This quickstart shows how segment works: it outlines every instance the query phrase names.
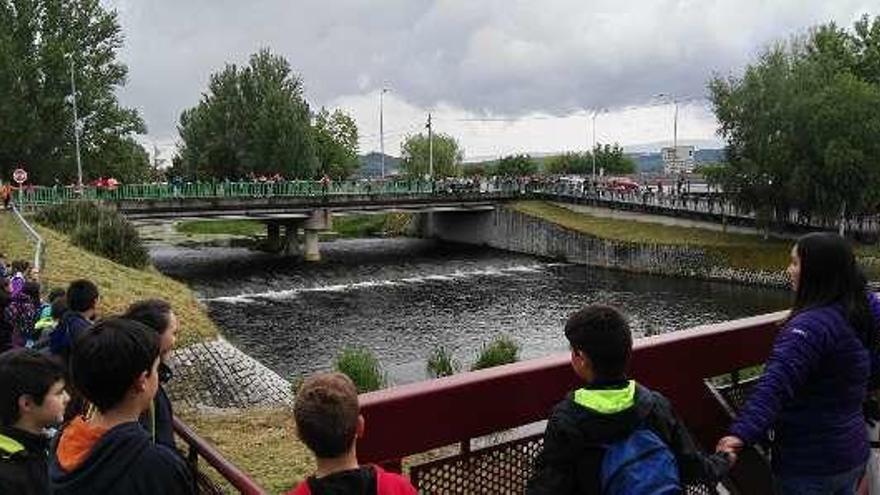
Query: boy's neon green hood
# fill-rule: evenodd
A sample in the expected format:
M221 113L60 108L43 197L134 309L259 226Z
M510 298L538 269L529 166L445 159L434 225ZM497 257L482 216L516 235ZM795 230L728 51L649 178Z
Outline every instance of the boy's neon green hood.
M24 451L25 447L17 441L7 436L0 434L0 455L12 455Z
M594 411L600 414L613 414L621 412L635 406L635 396L636 384L634 380L629 380L627 386L621 389L577 389L574 394L574 402L581 406Z

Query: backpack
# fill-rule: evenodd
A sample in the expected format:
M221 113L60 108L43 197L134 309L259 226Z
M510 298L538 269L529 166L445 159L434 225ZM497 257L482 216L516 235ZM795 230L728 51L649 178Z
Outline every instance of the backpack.
M607 445L600 470L600 478L603 495L639 495L643 494L662 495L683 494L680 481L677 463L671 450L660 437L643 423L623 440Z

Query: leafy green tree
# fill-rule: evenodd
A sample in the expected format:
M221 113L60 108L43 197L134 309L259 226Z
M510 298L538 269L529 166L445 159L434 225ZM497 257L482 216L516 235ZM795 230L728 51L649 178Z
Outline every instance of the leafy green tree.
M438 178L458 176L461 172L461 162L463 158L463 152L456 139L449 135L436 132L433 136L433 168L434 176ZM401 150L403 160L402 164L405 174L411 177L423 177L429 175L429 141L427 135L421 133L407 137L402 145Z
M567 152L560 155L552 156L545 161L545 169L547 173L556 175L573 174L587 174L591 172L592 162L592 155L586 152L582 153L576 152Z
M252 174L269 174L280 173L286 177L309 178L315 176L318 166L311 128L309 107L303 96L303 84L299 75L293 73L288 61L264 48L251 56L248 65L242 68L230 63L220 72L211 75L207 91L197 106L186 110L181 115L178 128L182 142L174 173L195 178L208 176L238 178Z
M631 174L636 171L636 164L631 158L625 155L623 149L618 143L612 145L606 144L597 144L593 151L596 158L596 165L597 173L602 169L606 174L615 175L622 175ZM592 173L592 164L590 164L590 173ZM593 159L590 155L589 159Z
M808 35L786 44L778 44L770 48L738 78L713 78L708 86L720 127L719 133L727 140L728 166L716 175L742 205L756 209L760 220L765 222L784 216L794 207L804 214L843 219L877 211L880 187L878 136L880 132L880 20L862 17L849 32L831 23L812 29Z
M145 132L144 123L135 110L121 107L114 92L125 83L128 68L117 60L117 53L124 40L116 13L103 7L99 0L0 0L0 135L0 177L8 179L12 169L19 165L26 167L35 183L49 183L55 180L70 182L76 177L73 112L70 102L70 74L72 66L77 89L76 102L82 128L81 137L83 171L86 180L102 175L115 175L124 182L134 180L148 168L147 160L138 160L140 146L130 139L132 134ZM123 168L113 168L121 159L128 164Z
M358 133L357 126L353 118L340 110L335 110L332 114L323 107L315 119L315 123L313 127L315 148L319 165L319 175L326 174L335 179L343 179L348 177L359 168L358 151Z
M538 172L538 167L534 160L527 154L518 154L516 155L509 155L501 158L497 166L496 173L502 176L515 177L528 176L533 175Z

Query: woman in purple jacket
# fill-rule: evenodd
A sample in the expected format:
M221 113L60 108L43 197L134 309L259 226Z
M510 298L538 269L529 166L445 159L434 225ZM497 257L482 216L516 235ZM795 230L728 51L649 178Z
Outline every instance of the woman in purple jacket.
M733 452L767 438L770 430L774 432L772 446L772 468L776 493L805 495L820 494L854 494L865 467L869 452L863 409L872 370L872 361L877 345L875 314L880 314L877 300L866 292L866 282L845 239L835 234L815 233L801 237L791 251L791 262L787 270L795 293L793 308L775 342L763 374L730 429L730 435L719 440L718 451Z

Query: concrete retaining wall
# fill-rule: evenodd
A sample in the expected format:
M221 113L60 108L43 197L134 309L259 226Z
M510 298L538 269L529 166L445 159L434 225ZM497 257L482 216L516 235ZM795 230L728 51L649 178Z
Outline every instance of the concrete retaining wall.
M169 383L167 390L171 399L177 404L208 406L225 408L229 407L242 408L254 406L266 406L291 405L293 398L291 384L276 373L238 349L224 339L220 339L191 345L173 352L168 363L174 373L174 377Z
M524 253L592 266L669 276L700 278L770 286L784 286L789 282L784 271L776 272L743 270L724 266L703 250L696 247L630 243L603 239L565 228L556 224L505 207L501 207L493 211L476 213L432 213L430 219L425 218L423 231L424 235L448 241L484 245L505 250Z

